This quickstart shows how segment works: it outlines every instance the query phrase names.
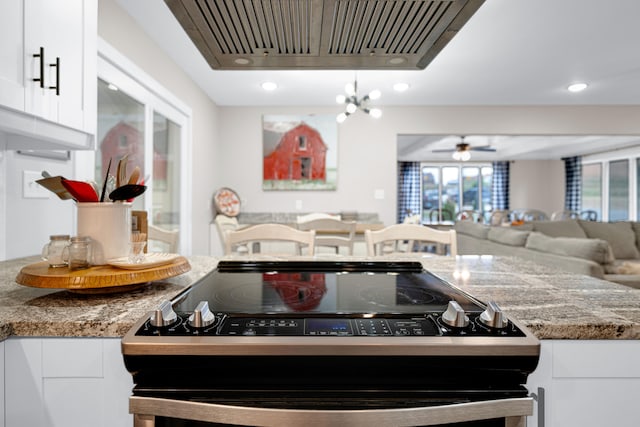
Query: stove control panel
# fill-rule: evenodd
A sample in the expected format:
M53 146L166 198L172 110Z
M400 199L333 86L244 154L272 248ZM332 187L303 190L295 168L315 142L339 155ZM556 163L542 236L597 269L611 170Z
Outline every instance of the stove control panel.
M495 302L489 303L483 312L466 313L455 301L451 301L446 309L440 313L411 314L401 315L349 314L341 315L335 314L299 316L271 314L250 315L246 316L230 313L215 313L210 310L207 301L200 302L192 313L175 312L168 301L164 301L149 317L136 334L144 336L301 336L317 337L330 336L338 337L345 336L349 337L368 336L378 337L423 336L524 336L523 332L507 319Z

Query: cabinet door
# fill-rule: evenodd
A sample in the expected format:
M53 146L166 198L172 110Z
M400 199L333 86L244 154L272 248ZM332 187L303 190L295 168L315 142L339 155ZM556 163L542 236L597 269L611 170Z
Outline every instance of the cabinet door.
M44 47L44 89L36 83L26 87L26 111L54 122L93 133L90 116L95 114L97 16L97 3L93 0L66 0L62 2L54 2L46 0L30 0L25 3L25 42L26 46L25 63L27 83L40 74L40 58L34 58L33 53L39 52L40 47Z
M25 49L23 35L24 5L23 0L5 0L2 4L2 13L0 13L0 63L0 104L23 112L25 108L25 98L24 65L23 58Z

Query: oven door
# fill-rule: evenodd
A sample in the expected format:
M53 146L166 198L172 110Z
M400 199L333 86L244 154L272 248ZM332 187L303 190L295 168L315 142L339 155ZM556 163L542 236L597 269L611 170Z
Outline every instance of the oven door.
M526 427L526 417L533 414L533 399L529 397L504 399L419 407L396 407L388 409L288 409L273 407L243 406L212 403L200 401L180 400L139 396L131 396L130 401L130 411L134 416L134 427L170 427L239 426L307 426L305 427L324 426L375 427L426 426L505 427ZM319 397L318 402L326 398Z

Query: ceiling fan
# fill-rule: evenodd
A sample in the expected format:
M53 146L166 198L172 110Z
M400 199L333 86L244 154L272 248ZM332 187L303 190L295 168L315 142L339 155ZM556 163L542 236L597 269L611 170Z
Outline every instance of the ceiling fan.
M461 136L461 141L452 149L436 149L431 151L435 153L438 152L451 152L454 160L461 161L467 161L470 159L471 155L470 151L494 152L497 150L488 145L482 146L477 146L473 147L469 144L464 142L465 136Z

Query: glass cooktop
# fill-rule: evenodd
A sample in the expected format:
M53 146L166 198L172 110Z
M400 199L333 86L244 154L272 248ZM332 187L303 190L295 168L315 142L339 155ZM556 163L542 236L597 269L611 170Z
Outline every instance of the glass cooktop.
M454 300L467 312L479 312L483 310L479 302L435 275L423 269L419 262L246 262L225 261L219 264L217 269L205 277L174 301L175 311L191 312L202 301L207 301L212 312L255 314L278 313L358 314L363 313L407 314L444 311L449 301Z

